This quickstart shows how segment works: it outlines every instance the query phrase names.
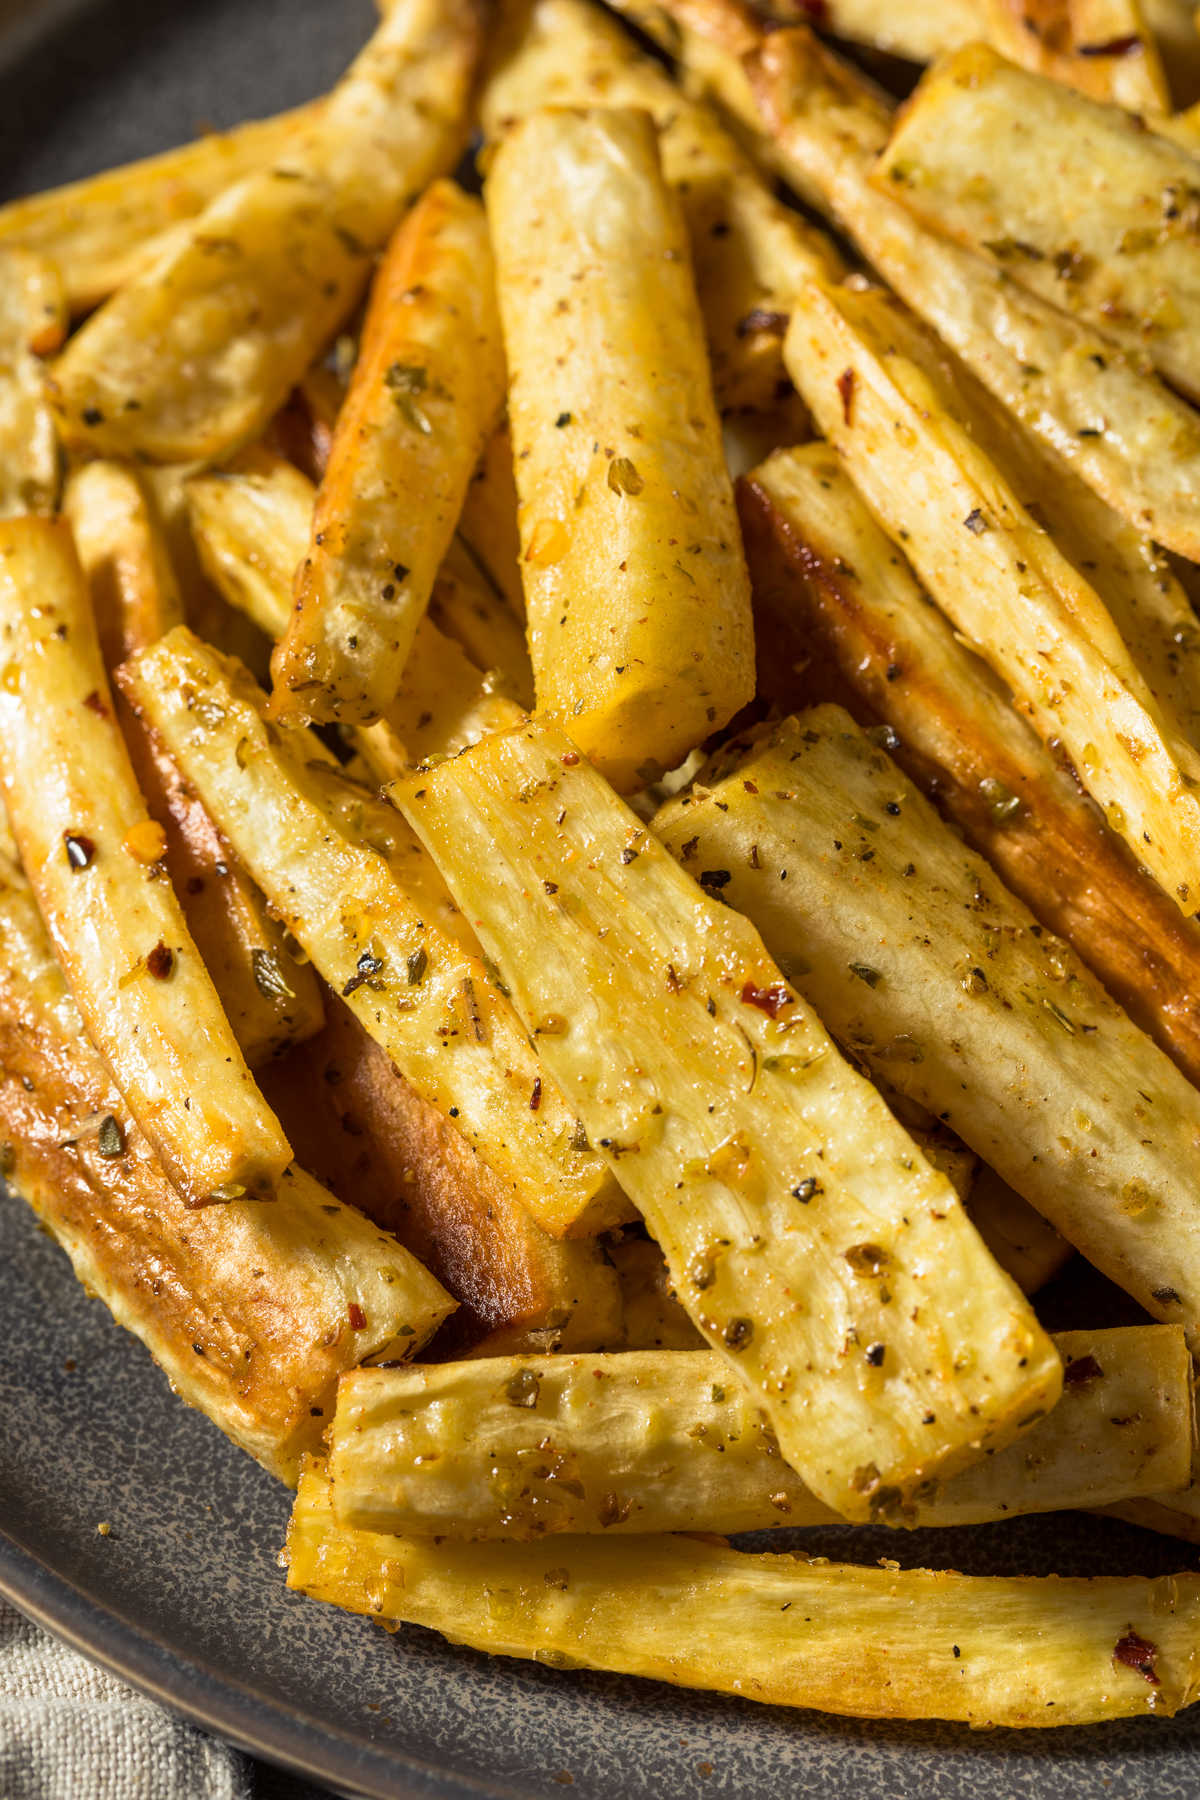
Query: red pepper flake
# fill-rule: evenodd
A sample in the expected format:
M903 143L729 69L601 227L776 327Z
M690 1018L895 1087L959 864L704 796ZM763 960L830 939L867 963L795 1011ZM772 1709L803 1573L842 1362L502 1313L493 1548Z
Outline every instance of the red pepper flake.
M175 959L173 953L161 939L158 943L147 955L146 964L149 974L156 979L165 980L171 975Z
M787 987L779 983L766 988L760 987L748 980L744 985L740 996L743 1003L754 1006L773 1020L787 1006L794 1003L793 997Z
M93 689L85 698L83 702L85 707L102 717L107 716L108 710L98 691Z
M1104 1371L1094 1356L1088 1354L1067 1362L1064 1371L1064 1385L1070 1387L1086 1385L1103 1376Z
M1141 38L1135 33L1114 38L1097 44L1079 45L1076 51L1081 57L1124 57L1142 49Z
M854 390L856 377L853 368L847 368L838 378L836 385L841 399L844 421L847 427L851 426Z
M367 1322L366 1314L361 1306L356 1302L351 1302L348 1310L349 1324L353 1330L358 1331L365 1329Z
M572 767L578 764L580 760L579 753L573 750L569 750L562 755L561 760L562 765L566 767Z
M1134 1631L1131 1627L1115 1646L1113 1654L1113 1663L1125 1666L1140 1674L1153 1685L1160 1685L1156 1670L1157 1647Z
M68 862L74 871L80 871L89 867L95 858L96 848L94 840L84 834L67 831L62 835Z
M533 1085L530 1103L530 1110L537 1112L541 1106L542 1092L542 1082L540 1076L535 1078Z

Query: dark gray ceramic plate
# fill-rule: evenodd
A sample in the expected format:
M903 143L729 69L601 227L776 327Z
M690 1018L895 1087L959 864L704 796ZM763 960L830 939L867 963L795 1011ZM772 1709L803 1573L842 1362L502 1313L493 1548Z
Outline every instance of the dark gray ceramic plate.
M643 1684L490 1661L414 1630L392 1640L367 1624L287 1595L275 1560L287 1517L287 1496L204 1422L176 1402L147 1358L76 1285L67 1263L18 1203L0 1198L0 1591L85 1652L214 1732L340 1788L381 1796L560 1796L568 1789L583 1800L819 1793L827 1800L997 1799L1052 1794L1066 1800L1183 1800L1200 1792L1200 1717L1031 1736L869 1724L782 1713ZM7 194L28 191L179 140L205 121L221 124L298 101L325 84L369 28L370 0L0 0L0 176ZM908 1539L856 1538L853 1554L925 1560L983 1571L1156 1572L1195 1561L1187 1548L1077 1515L1067 1519ZM847 1555L845 1533L810 1534L805 1548Z

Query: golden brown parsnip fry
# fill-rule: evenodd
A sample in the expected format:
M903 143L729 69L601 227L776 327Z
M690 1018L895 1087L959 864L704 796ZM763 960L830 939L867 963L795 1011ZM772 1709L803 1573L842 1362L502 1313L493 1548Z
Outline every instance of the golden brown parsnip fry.
M496 1176L447 1119L414 1091L341 1000L330 1000L326 1030L264 1073L264 1091L275 1105L302 1162L339 1197L354 1204L403 1243L461 1304L437 1338L436 1355L514 1354L523 1351L594 1349L620 1339L623 1297L617 1277L594 1240L558 1241L540 1229L518 1202L510 1184Z
M753 651L748 589L679 210L661 175L652 123L644 113L615 109L533 113L499 145L488 178L486 198L495 245L510 381L510 404L530 642L539 711L570 724L575 739L619 789L646 786L730 718L753 693Z
M148 816L115 719L87 590L66 526L29 518L0 525L0 633L6 670L0 682L0 736L5 800L21 857L90 1034L181 1196L193 1205L271 1188L292 1159L286 1138L253 1081L162 866L165 834Z
M421 1537L533 1539L551 1533L736 1532L839 1522L781 1459L767 1420L749 1389L731 1380L716 1353L667 1350L581 1357L521 1357L360 1372L342 1378L329 1438L329 1465L337 1523L355 1529ZM1066 1371L1063 1397L1053 1411L1015 1444L923 1494L887 1521L898 1526L959 1525L1148 1496L1186 1484L1191 1467L1191 1361L1181 1329L1161 1325L1059 1334L1055 1341Z
M459 521L459 533L472 557L505 600L515 620L524 626L525 604L518 519L518 501L514 475L511 437L506 423L492 435L469 485Z
M494 137L512 120L549 105L641 107L650 112L658 129L664 176L678 196L688 231L698 295L708 341L716 399L720 409L770 406L787 380L780 356L782 337L797 285L811 274L836 278L842 259L829 238L778 200L731 136L708 109L685 97L657 63L643 55L612 20L585 0L535 0L522 33L493 68L482 99L485 130Z
M939 805L1049 929L1068 939L1110 992L1192 1079L1200 1083L1200 931L1145 873L1073 779L1015 710L1003 685L961 641L918 584L909 566L871 517L830 446L816 444L770 458L741 489L743 531L754 578L762 692L782 711L832 698L878 734L914 782Z
M61 277L53 265L31 251L0 246L0 518L54 509L60 486L60 462L57 430L46 396L42 357L59 347L66 333L67 321Z
M399 785L404 807L500 970L544 1060L642 1212L693 1322L767 1407L784 1455L828 1505L862 1519L992 1443L1006 1442L1058 1394L1057 1359L1015 1286L992 1265L945 1177L935 1173L868 1083L841 1059L814 1013L789 989L749 923L701 891L557 729L536 725L495 737ZM724 871L709 870L709 886L719 891Z
M1003 404L1144 534L1185 556L1200 558L1200 424L1191 408L1145 368L1143 359L1115 352L1109 339L1021 288L977 256L930 233L891 197L872 188L869 174L891 131L890 107L865 79L800 28L764 34L735 0L663 0L662 15L676 20L685 13L690 29L679 34L679 51L690 74L708 91L715 91L752 136L756 152L809 202L835 220L896 292L929 323Z
M1071 1246L1038 1212L986 1164L981 1164L965 1200L968 1215L996 1261L1009 1273L1027 1295L1035 1294L1064 1267L1074 1253Z
M243 672L181 629L128 665L122 683L166 744L271 904L321 972L423 1097L448 1115L494 1170L506 1180L534 1218L555 1235L591 1235L633 1214L550 1077L436 872L393 807L348 783L311 732L279 730L261 717L263 697Z
M1011 61L1098 100L1114 103L1135 112L1162 115L1171 111L1171 99L1162 57L1139 0L983 0L983 29L971 35L985 39ZM948 42L939 47L939 53L960 47Z
M481 204L447 180L434 184L395 235L375 280L359 355L315 505L309 551L297 574L294 610L272 659L274 715L290 722L371 723L381 715L394 697L443 557L449 547L470 477L504 407L505 373L486 222Z
M289 1587L380 1620L416 1622L490 1653L618 1671L777 1704L810 1707L850 1716L957 1719L976 1725L1047 1726L1178 1710L1200 1694L1200 1577L1078 1579L971 1576L736 1552L725 1545L682 1536L556 1538L542 1545L450 1543L344 1531L334 1524L327 1476L316 1467L303 1475L288 1540Z
M157 255L166 233L202 210L229 186L285 154L318 113L319 102L287 113L204 136L175 149L0 207L0 245L24 247L54 261L61 271L72 314L86 313L143 270Z
M324 1015L316 976L287 953L282 929L269 918L263 897L244 872L170 758L118 694L117 717L148 812L165 832L165 867L194 940L247 1062L253 1068L319 1029ZM74 470L65 488L64 509L88 583L105 667L110 676L125 659L172 629L183 613L163 533L138 475L127 466L98 460Z
M271 166L249 175L217 197L147 269L123 286L81 329L56 367L58 404L66 436L75 445L108 454L138 454L164 463L217 458L258 436L362 293L374 253L388 237L407 204L438 174L453 166L466 135L469 92L485 14L481 0L400 0L315 118Z
M477 669L493 675L498 687L526 710L531 710L534 702L534 681L522 622L515 616L502 594L496 589L461 539L455 538L442 561L431 599L429 617L439 631L457 642ZM517 516L513 511L514 536Z
M1065 944L1051 938L840 708L824 706L778 725L756 741L733 741L703 773L699 789L667 804L654 829L688 869L723 871L722 897L748 915L776 960L841 1042L898 1089L944 1121L1068 1239L1158 1318L1181 1321L1200 1342L1200 1224L1190 1147L1200 1142L1200 1094L1118 1008Z
M987 45L975 43L931 69L899 116L872 178L934 231L991 258L1017 283L1081 318L1154 366L1194 400L1200 393L1200 252L1195 240L1195 159L1114 105L1107 106L1006 61Z
M508 729L524 720L525 712L492 676L481 674L454 639L444 636L429 619L421 620L400 686L382 721L358 731L355 742L381 784L396 779L406 768L436 757L453 755L494 731Z
M233 1201L221 1208L190 1211L168 1180L87 1037L24 878L14 865L0 864L0 1133L5 1141L6 1177L68 1254L80 1279L149 1350L180 1394L280 1478L295 1485L301 1454L315 1450L332 1413L337 1376L368 1356L402 1357L416 1352L453 1308L451 1299L403 1247L296 1167L284 1174L269 1201Z
M1189 784L1200 778L1200 757L1169 712L1155 700L1100 598L1030 515L991 458L948 412L925 371L893 345L888 303L881 295L812 285L784 347L789 366L823 433L838 450L869 508L909 559L940 607L1013 691L1015 702L1046 741L1061 741L1083 784L1105 810L1109 822L1187 915L1200 907L1200 807ZM910 479L917 458L922 479Z

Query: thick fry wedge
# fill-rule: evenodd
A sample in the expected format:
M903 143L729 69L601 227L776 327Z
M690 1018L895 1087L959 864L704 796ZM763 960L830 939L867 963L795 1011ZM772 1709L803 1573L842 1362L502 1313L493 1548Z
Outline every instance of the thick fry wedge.
M399 786L398 797L504 977L526 1026L537 1033L542 1059L612 1163L667 1257L673 1283L693 1320L766 1406L785 1457L827 1504L851 1517L866 1517L989 1444L1003 1444L1057 1397L1058 1359L1013 1284L991 1264L946 1178L934 1172L867 1082L843 1062L813 1012L789 990L752 927L695 885L558 730L534 726L495 737Z
M680 216L660 173L653 127L645 114L619 109L535 113L517 126L496 152L486 186L511 382L509 410L515 456L530 642L539 711L570 723L582 747L623 790L646 786L732 716L754 692L749 594Z
M1018 284L1080 317L1136 355L1144 355L1175 385L1195 400L1200 394L1200 250L1196 243L1195 161L1187 152L1150 132L1117 106L1101 104L1038 74L1017 68L986 45L975 43L931 69L901 114L872 179L933 230L990 258Z
M877 730L910 778L941 807L1048 928L1068 940L1141 1027L1149 1032L1193 1081L1200 1081L1200 931L1140 869L1120 839L1014 708L1002 683L961 641L923 592L904 559L872 519L829 446L814 445L769 459L741 489L743 529L754 579L762 691L783 710L829 698L846 705L861 725Z
M1200 422L1191 408L1145 368L1142 359L1115 352L1110 340L1023 289L976 255L930 233L891 197L872 187L869 174L891 131L890 108L870 84L800 27L764 34L736 0L664 0L660 12L677 23L685 10L689 31L674 33L687 69L706 91L715 92L752 137L756 152L812 204L832 218L909 306L934 327L999 401L1144 534L1187 557L1200 559Z
M395 694L444 555L450 544L472 472L503 411L506 375L483 206L447 180L435 183L397 231L375 279L358 361L339 419L313 515L311 546L297 574L294 610L272 660L275 716L290 722L370 723L381 716Z
M484 24L482 0L400 0L329 99L278 160L224 191L86 323L56 367L58 407L68 441L108 455L141 455L162 462L216 459L258 436L366 287L372 254L386 241L406 206L434 177L453 166L466 135L469 91Z
M449 1117L533 1215L553 1235L588 1235L631 1217L631 1209L556 1087L433 868L394 809L347 783L313 734L295 730L282 733L261 717L262 694L236 667L181 629L126 666L122 684L164 742L274 909L328 981L423 1097Z
M688 868L723 872L722 896L749 916L784 971L844 1044L949 1126L1085 1255L1157 1317L1186 1324L1193 1343L1200 1343L1200 1215L1191 1167L1200 1138L1200 1094L1114 1003L1066 945L1052 938L941 820L893 762L837 707L823 707L784 722L757 742L734 742L705 774L698 792L668 803L654 829Z
M287 953L282 929L269 918L263 897L242 869L168 755L117 694L115 711L148 812L165 834L165 866L197 948L213 982L240 1048L252 1069L320 1029L324 1012L315 975ZM64 492L64 509L88 583L104 662L109 677L126 658L172 629L182 616L182 606L163 533L139 478L129 466L98 460L74 470Z
M1048 1726L1179 1710L1200 1694L1200 1577L1187 1573L1155 1580L974 1577L942 1572L859 1567L778 1555L752 1555L687 1537L561 1538L537 1545L449 1543L345 1531L334 1523L328 1479L319 1465L303 1475L289 1535L289 1587L386 1622L415 1622L482 1650L573 1667L586 1666L851 1716L958 1719L975 1725Z
M200 211L231 185L285 155L317 115L319 103L224 132L207 134L175 149L0 207L0 245L22 247L53 261L61 272L72 313L88 312L118 288L147 269L171 230Z
M301 1455L316 1448L332 1412L338 1374L371 1356L403 1357L417 1351L453 1309L452 1299L403 1247L296 1167L284 1174L269 1201L233 1201L221 1208L190 1211L174 1190L85 1034L24 877L5 858L0 864L0 1126L5 1145L5 1177L69 1254L79 1278L150 1351L178 1392L281 1479L295 1485Z
M115 719L87 588L65 526L33 518L0 525L0 629L6 672L0 680L0 742L5 800L21 857L89 1032L182 1198L194 1204L272 1188L292 1158L286 1138L253 1081L163 867L164 833L148 816Z
M983 0L984 28L972 35L984 38L1012 62L1098 100L1113 103L1134 112L1156 115L1170 113L1172 103L1162 56L1139 0ZM949 51L959 46L946 42L939 51Z
M60 468L57 430L46 396L42 357L59 347L66 333L67 321L62 283L57 269L38 254L0 244L0 518L53 509L60 489Z
M881 295L812 285L788 335L785 358L819 426L838 450L870 509L909 559L940 607L1005 682L1044 740L1061 741L1082 782L1141 861L1188 916L1200 907L1200 808L1191 786L1200 780L1200 755L1185 739L1177 720L1156 702L1100 598L1030 515L988 454L947 412L926 371L894 347L888 303Z
M684 96L658 64L643 55L613 21L586 0L535 0L520 36L496 60L483 97L484 128L494 137L513 121L547 105L640 107L650 112L658 129L663 174L677 194L687 227L699 301L707 335L716 400L721 409L770 406L787 380L779 351L796 287L811 274L835 278L842 261L828 236L779 202L714 114Z
M782 1460L766 1418L743 1383L728 1381L724 1360L712 1352L649 1351L585 1357L503 1358L350 1374L342 1379L328 1442L335 1517L345 1527L408 1536L533 1539L551 1533L734 1532L838 1522ZM1187 1484L1191 1465L1191 1362L1181 1329L1160 1325L1062 1334L1054 1339L1067 1371L1063 1397L1051 1414L1015 1444L923 1494L889 1519L896 1525L956 1525L1145 1497Z
M461 1304L437 1338L436 1354L498 1355L529 1351L596 1349L621 1340L623 1295L616 1275L595 1240L557 1241L539 1228L516 1199L511 1185L495 1175L447 1119L416 1093L341 1001L334 999L322 1035L280 1060L264 1077L264 1087L291 1136L299 1160L332 1190L396 1236Z

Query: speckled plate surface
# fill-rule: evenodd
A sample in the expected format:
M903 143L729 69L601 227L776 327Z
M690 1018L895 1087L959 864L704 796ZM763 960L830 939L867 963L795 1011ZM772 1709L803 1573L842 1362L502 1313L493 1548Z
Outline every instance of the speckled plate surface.
M0 1197L0 1590L77 1647L212 1731L344 1790L376 1796L560 1796L567 1790L583 1800L682 1800L814 1793L826 1800L999 1800L1052 1795L1057 1800L1189 1800L1200 1791L1200 1709L1180 1719L1021 1735L835 1720L677 1692L656 1684L562 1673L459 1651L416 1629L391 1639L368 1624L288 1595L275 1562L287 1521L287 1495L198 1416L175 1401L147 1357L76 1284L66 1261L19 1203ZM223 124L298 101L327 83L370 27L370 0L0 0L0 176L6 195L29 191L177 141L205 122ZM1190 1548L1077 1514L962 1533L856 1536L853 1554L993 1572L1159 1572L1196 1563ZM805 1533L805 1549L848 1555L845 1532Z

